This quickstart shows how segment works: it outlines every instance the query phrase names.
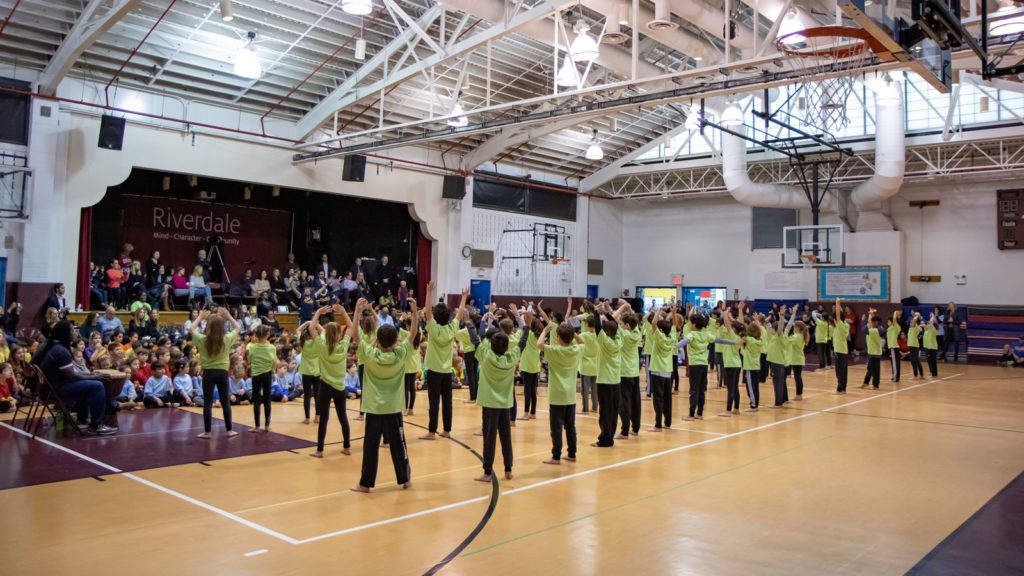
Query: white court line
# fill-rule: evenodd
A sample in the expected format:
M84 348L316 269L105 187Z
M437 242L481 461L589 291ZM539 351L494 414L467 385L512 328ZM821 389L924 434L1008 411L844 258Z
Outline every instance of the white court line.
M953 375L929 381L892 391L875 395L859 400L808 413L730 434L640 457L572 474L501 492L501 495L509 495L608 470L625 466L758 431L794 421L837 410L957 377L963 374L958 373ZM459 507L489 499L491 496L483 496L397 517L392 518L300 540L289 537L187 496L136 476L125 473L126 477L213 512L291 544L303 544L364 530ZM116 473L122 472L116 468L44 439L36 437L39 441ZM31 435L0 421L0 425L26 436Z
M682 432L692 432L702 434L720 436L725 436L725 433L719 433L715 432L683 428L667 428L667 430ZM595 420L599 420L599 418L579 413L575 414L575 418L583 418ZM646 423L641 421L641 426L651 427L654 423ZM547 410L538 408L537 411L542 412L551 413Z
M266 549L262 549L243 554L243 556L248 557L256 556L268 552Z

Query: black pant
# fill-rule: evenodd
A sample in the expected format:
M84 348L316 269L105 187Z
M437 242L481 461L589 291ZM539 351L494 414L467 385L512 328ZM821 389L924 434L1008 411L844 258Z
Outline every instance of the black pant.
M875 389L879 388L880 382L880 356L869 356L867 366L867 370L864 379L864 385L871 383Z
M479 365L475 357L475 351L464 352L464 370L466 382L469 388L470 396L470 400L476 401L479 378L478 370Z
M744 376L745 384L751 409L757 409L759 405L760 369L756 370L744 370Z
M947 358L947 353L951 344L953 348L954 362L958 361L959 351L960 328L959 324L952 324L945 327L945 338L942 347L942 357L945 361Z
M827 342L816 342L816 352L817 350L819 368L822 369L832 364L829 343Z
M576 458L577 439L575 423L575 404L570 405L549 405L549 418L552 442L552 456L554 460L560 460L562 448L562 432L564 428L565 434L567 457Z
M206 433L211 432L214 391L216 389L220 399L226 430L231 431L232 427L230 396L228 386L228 374L226 370L214 369L205 369L203 373L203 395L206 400L203 407L204 427Z
M848 354L836 353L835 364L836 368L835 370L837 382L837 391L841 392L845 392L847 388L848 366Z
M782 406L788 399L788 393L785 381L785 372L786 366L772 362L769 363L774 392L774 406Z
M899 382L901 374L901 360L899 348L890 348L889 351L891 368L892 378L894 382Z
M689 416L702 415L705 403L705 398L708 381L708 365L690 365L689 370Z
M363 449L363 458L360 485L367 488L374 488L377 473L379 445L381 437L387 438L398 484L402 485L409 482L411 473L401 412L383 415L367 413L365 417L365 431Z
M721 388L724 384L724 365L723 354L720 352L715 352L713 356L714 360L713 364L715 368L717 375L717 386Z
M680 379L679 374L679 359L678 355L672 355L672 370L670 376L671 381L674 391L678 392Z
M528 413L532 415L536 415L537 399L537 391L539 380L539 373L521 372L524 394L524 414Z
M330 412L331 401L334 401L335 410L342 427L344 448L350 448L350 430L346 410L346 392L335 388L327 383L322 383L317 398L317 408L320 418L318 426L317 451L322 452L324 448L324 444Z
M931 349L926 349L926 357L930 373L933 378L937 376L937 350Z
M924 376L924 371L920 359L920 347L910 347L910 364L911 362L914 377Z
M416 382L416 373L406 373L404 376L405 400L406 409L410 410L414 409L416 397L416 390L415 386Z
M319 376L307 375L302 375L303 398L303 402L305 418L308 420L310 416L310 406L313 402L315 413L319 417L319 407L316 401L321 383Z
M664 427L670 427L671 423L672 409L672 399L671 378L652 374L651 379L652 394L653 396L652 403L655 414L655 428L662 428L664 422Z
M793 365L788 367L790 368L794 377L796 388L796 395L798 396L802 395L803 389L802 371L803 365ZM786 396L788 400L788 389Z
M143 398L143 403L146 408L166 407L172 401L172 395L169 393L159 397L150 395ZM158 400L163 403L158 405Z
M741 371L741 367L723 367L722 369L724 382L727 389L727 407L726 411L739 410L740 398L738 387Z
M252 376L253 396L254 424L256 428L260 428L260 406L263 405L265 420L265 425L269 427L271 414L271 403L270 392L272 380L272 372Z
M599 421L600 433L596 444L602 447L609 447L614 445L614 438L619 409L620 399L619 384L597 383L597 390L599 401Z
M493 474L493 465L495 457L496 437L500 437L505 472L511 472L513 464L513 457L509 413L509 409L482 407L482 420L484 441L483 454L484 461L483 466L484 474L489 475Z
M452 376L450 372L442 373L427 370L426 375L426 380L428 388L429 411L428 426L429 433L436 433L438 426L438 412L441 411L443 420L443 428L444 432L450 432L452 427Z
M769 371L769 367L766 354L760 354L760 369L759 382L767 382L768 378Z
M620 430L622 435L628 435L631 428L634 433L639 433L641 422L641 403L639 383L639 377L623 377L620 381L620 397L619 416L621 420L621 426Z

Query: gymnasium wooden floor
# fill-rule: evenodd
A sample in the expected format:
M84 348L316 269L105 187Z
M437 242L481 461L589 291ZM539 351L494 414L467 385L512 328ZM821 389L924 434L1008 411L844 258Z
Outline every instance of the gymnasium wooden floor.
M882 391L858 390L863 364L850 369L851 393L834 397L832 373L807 373L805 399L786 408L727 418L713 416L724 408L725 390L712 388L704 422L679 422L686 409L685 380L675 401L673 430L658 434L646 432L610 449L589 448L599 429L594 415L578 414L579 461L558 467L541 464L551 448L546 411L514 428L515 479L491 485L472 481L479 473L479 408L461 402L467 391L456 391L454 440L417 441L426 423L426 395L418 396L416 415L406 419L414 488L398 490L388 456L382 451L378 488L369 496L347 490L358 481L362 443L354 441L352 457L341 455L334 444L323 461L306 456L312 449L286 450L149 469L33 485L0 491L0 506L5 524L0 574L24 574L43 569L72 573L193 574L315 574L331 572L392 575L440 572L444 574L904 574L1024 470L1024 370L942 364L939 378L891 385L884 367ZM275 433L315 441L315 427L300 424L301 403L272 406ZM2 450L24 450L29 439L12 433ZM250 407L235 408L236 422L252 423ZM332 420L327 442L340 441L340 427ZM53 465L76 456L53 449ZM653 422L650 402L643 402L644 423ZM352 438L362 437L362 422L352 422ZM772 390L767 384L761 392L769 404ZM102 452L91 457L103 465ZM546 409L545 388L539 406Z

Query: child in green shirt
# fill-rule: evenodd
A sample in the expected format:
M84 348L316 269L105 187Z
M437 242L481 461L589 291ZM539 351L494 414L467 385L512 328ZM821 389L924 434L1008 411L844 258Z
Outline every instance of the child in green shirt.
M596 412L599 407L596 385L596 379L598 372L600 352L597 341L598 322L595 313L583 316L581 328L581 336L584 342L584 348L581 357L579 370L580 376L580 387L582 399L582 413L589 413L590 399Z
M622 337L619 333L619 325L612 312L608 303L604 302L595 311L595 317L601 322L601 331L596 335L599 352L598 372L596 377L600 433L597 441L591 445L597 447L610 447L614 445L615 430L619 412L620 394L618 387L621 379L621 367L620 354L622 346Z
M909 329L907 342L910 352L909 357L912 367L914 380L924 377L924 373L920 360L920 355L921 335L922 329L920 323L920 313L915 311L912 316Z
M261 325L255 329L254 334L255 341L249 344L246 349L250 363L253 392L254 426L249 432L260 432L260 406L264 407L264 425L263 432L269 432L271 412L271 400L270 396L273 373L277 360L277 354L276 347L268 342L271 330L269 326Z
M627 439L630 433L634 436L638 435L641 424L641 403L639 382L640 366L640 350L642 334L639 325L639 319L632 311L627 302L619 310L621 314L621 325L622 344L620 355L621 372L620 377L620 406L619 415L621 422L620 434L615 438L620 439Z
M892 318L886 332L887 347L889 350L891 369L891 382L899 382L901 374L901 360L898 342L899 336L902 330L900 323L902 311L898 309L893 312Z
M427 383L429 407L428 433L419 438L425 440L434 440L437 432L439 410L443 420L443 430L440 435L446 438L450 436L452 425L452 355L455 335L459 328L458 323L453 317L452 311L444 302L433 305L432 315L426 326L427 342L427 350L424 363L425 379ZM458 312L463 311L470 290L467 288L462 291ZM435 285L432 280L427 287L427 302L433 302Z
M347 397L344 380L347 373L348 350L352 339L358 338L358 329L343 307L337 304L318 309L309 325L317 334L317 339L309 344L317 347L320 361L321 383L317 404L320 420L318 426L317 449L311 456L323 459L324 444L330 413L332 399L337 416L342 425L343 437L343 454L350 455L350 430L345 406ZM346 328L344 332L338 323L332 322L322 327L319 323L320 316L333 311L341 317ZM369 305L364 299L356 305L355 314L358 318Z
M683 419L687 421L702 420L708 381L709 346L714 343L733 345L735 341L721 339L716 337L716 332L707 330L709 323L708 317L701 314L692 314L684 338L676 344L679 349L685 348L689 366L689 415Z
M835 355L835 371L837 383L837 389L835 393L840 395L846 394L848 374L848 338L851 329L850 320L846 319L842 312L841 303L838 297L835 304L834 313L836 321L835 327L833 333L833 347Z
M871 385L877 390L880 384L880 360L882 353L882 340L881 331L882 319L875 315L876 311L874 308L870 308L866 316L862 317L865 335L868 358L867 370L861 388L867 388Z
M474 480L482 482L490 482L492 478L496 438L500 437L506 479L512 479L513 454L511 441L510 410L513 404L515 371L525 340L521 339L519 346L510 345L509 336L501 329L492 329L476 348L477 358L480 365L480 379L476 404L482 407L482 416L484 443L483 452L483 475Z
M670 429L672 412L672 386L671 373L675 368L673 360L677 335L674 325L676 314L674 308L669 315L669 310L664 308L653 311L648 318L648 338L645 350L650 353L649 373L651 378L652 402L655 414L655 424L649 431L661 433L663 426Z
M576 378L577 370L584 346L582 337L577 335L570 324L562 322L556 329L557 343L549 345L545 344L552 325L548 323L537 343L548 365L549 417L552 446L552 458L543 462L547 464L559 465L562 451L562 433L564 429L567 452L567 461L576 462L577 440L575 422Z
M929 321L924 331L923 344L926 351L926 357L931 377L934 378L938 376L937 369L937 353L938 348L937 339L938 321L934 313L932 313Z

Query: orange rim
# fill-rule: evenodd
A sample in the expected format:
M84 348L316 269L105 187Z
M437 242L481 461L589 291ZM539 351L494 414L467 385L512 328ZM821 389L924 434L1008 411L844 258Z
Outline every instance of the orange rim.
M879 42L864 29L841 26L820 26L790 33L778 38L776 42L777 49L782 53L790 57L801 58L823 57L846 58L858 55L869 49L877 53L884 50L884 46ZM790 48L784 43L785 39L797 35L807 38L843 38L861 41L856 44L838 49L834 48L826 48L808 51Z

